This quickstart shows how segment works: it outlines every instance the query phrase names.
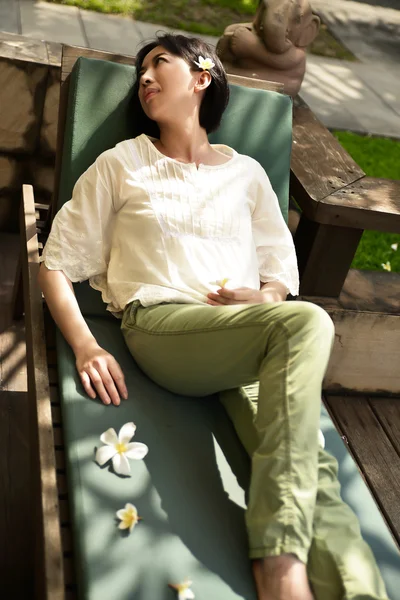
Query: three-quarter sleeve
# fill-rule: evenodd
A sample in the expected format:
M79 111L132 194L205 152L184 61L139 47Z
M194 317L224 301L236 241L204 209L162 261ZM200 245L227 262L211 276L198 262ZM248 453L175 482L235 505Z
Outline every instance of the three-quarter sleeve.
M252 216L252 225L253 237L256 247L260 279L263 283L277 281L286 285L287 292L294 296L299 294L299 276L296 253L292 236L283 217L277 197L263 168L257 162L255 179L256 191L256 201Z
M105 274L109 260L111 245L111 231L114 212L112 185L109 172L106 167L106 160L98 159L79 179L73 189L72 199L65 203L54 218L51 230L41 258L48 269L53 270L61 270L73 282L80 282L93 277Z

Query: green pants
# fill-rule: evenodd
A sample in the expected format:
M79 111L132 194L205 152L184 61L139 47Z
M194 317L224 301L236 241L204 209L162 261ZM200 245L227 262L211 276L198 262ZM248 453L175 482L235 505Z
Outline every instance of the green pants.
M122 323L122 331L129 349L140 368L154 381L168 390L182 395L203 396L218 392L244 446L252 458L252 473L246 517L251 558L293 553L307 565L316 600L362 599L387 600L385 588L371 551L362 539L356 517L340 497L336 461L320 447L318 439L322 382L327 366L334 338L334 326L328 314L316 305L305 302L282 302L271 304L225 306L218 307L192 304L164 304L145 308L135 301L125 311ZM243 387L259 381L257 411L252 411L252 404Z

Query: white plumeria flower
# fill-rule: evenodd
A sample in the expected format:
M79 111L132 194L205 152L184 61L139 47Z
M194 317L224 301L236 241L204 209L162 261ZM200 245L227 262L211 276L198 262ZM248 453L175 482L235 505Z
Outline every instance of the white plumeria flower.
M211 285L215 285L221 287L221 288L225 286L230 279L231 278L224 278L222 279L210 282Z
M383 269L387 271L391 271L391 265L390 261L385 262L387 263L382 263L381 265Z
M120 530L129 529L130 534L134 527L141 519L138 515L136 507L130 503L127 503L124 509L119 509L116 513L117 518L121 520L118 526Z
M209 58L205 58L201 56L199 56L199 58L198 62L196 61L194 61L196 65L203 69L204 70L208 70L214 67L215 65L215 63Z
M397 251L398 247L398 243L395 243L391 245L391 249L395 251Z
M177 584L169 584L169 586L177 591L178 595L178 600L192 600L196 597L195 596L193 592L190 588L191 584L192 586L192 582L188 579L186 579L183 583Z
M122 426L119 432L118 437L114 429L110 428L100 436L100 440L106 445L99 448L96 453L96 461L101 467L112 459L113 467L116 473L123 475L130 475L130 466L127 458L132 459L140 460L144 458L148 452L148 448L145 444L133 442L129 443L131 439L135 434L136 426L132 421Z

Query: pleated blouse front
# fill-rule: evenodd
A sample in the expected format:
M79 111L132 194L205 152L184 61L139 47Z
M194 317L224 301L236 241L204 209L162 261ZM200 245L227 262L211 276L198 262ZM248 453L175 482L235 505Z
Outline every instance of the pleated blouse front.
M229 277L229 287L247 286L258 289L260 281L282 281L293 296L298 294L298 273L296 256L292 237L282 216L278 201L265 172L258 162L223 145L213 146L228 157L226 163L213 166L181 162L165 156L156 149L151 138L143 134L134 139L124 141L100 155L96 161L80 178L74 188L72 198L57 213L41 260L51 269L62 270L72 282L88 280L93 287L100 290L109 310L119 316L129 302L139 300L144 307L164 302L189 303L207 303L206 293L217 290L219 280Z

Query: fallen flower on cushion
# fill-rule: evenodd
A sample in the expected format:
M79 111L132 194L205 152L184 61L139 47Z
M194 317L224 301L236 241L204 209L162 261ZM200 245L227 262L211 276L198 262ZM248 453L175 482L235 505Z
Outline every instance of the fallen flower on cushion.
M398 247L398 243L395 243L391 245L391 249L395 251L397 251Z
M223 278L223 279L210 282L211 285L215 285L221 287L221 288L225 286L230 279L231 278Z
M106 445L97 449L95 461L102 466L112 459L112 462L115 472L121 475L130 475L130 466L127 458L132 459L140 460L144 458L148 452L148 448L145 444L137 442L129 442L135 433L136 426L132 421L122 426L119 432L118 436L113 428L109 429L100 436L100 440Z
M116 513L117 518L121 520L118 526L118 528L122 530L125 529L129 529L130 534L134 527L141 519L138 515L136 507L130 503L127 503L124 509L119 509Z
M387 271L391 271L391 264L388 260L386 263L382 263L381 265L383 269Z
M191 581L187 579L183 583L177 584L168 584L171 588L175 589L178 593L178 600L191 600L195 598L194 594L190 587L192 585L192 581Z

